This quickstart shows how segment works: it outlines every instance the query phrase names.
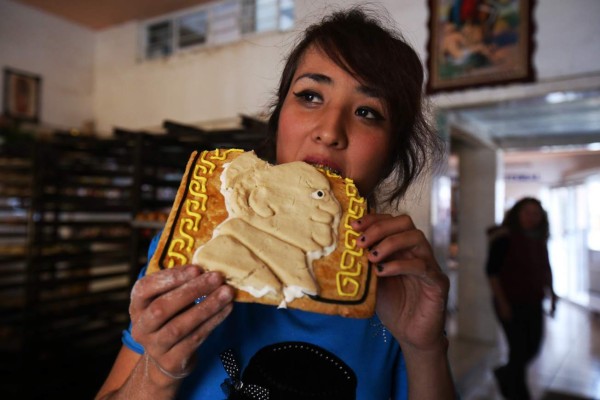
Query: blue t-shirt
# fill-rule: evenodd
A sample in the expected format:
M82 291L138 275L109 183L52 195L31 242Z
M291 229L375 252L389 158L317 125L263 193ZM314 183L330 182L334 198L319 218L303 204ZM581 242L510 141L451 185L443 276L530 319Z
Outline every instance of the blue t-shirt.
M245 303L235 303L232 313L211 334L198 350L197 365L192 374L184 380L178 398L189 399L222 399L227 398L220 386L229 377L219 357L225 350L232 349L238 360L242 371L247 366L251 358L260 350L267 346L284 342L300 342L309 343L334 354L352 370L357 378L356 400L394 400L407 399L407 380L405 364L399 345L384 328L376 316L369 319L354 319L262 305ZM129 330L125 330L123 336L123 343L134 352L143 353L143 347L134 341ZM150 256L155 251L157 240L154 240L149 249Z

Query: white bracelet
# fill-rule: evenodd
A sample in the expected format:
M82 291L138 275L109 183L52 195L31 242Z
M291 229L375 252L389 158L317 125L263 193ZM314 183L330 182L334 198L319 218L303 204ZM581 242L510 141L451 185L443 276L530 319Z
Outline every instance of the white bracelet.
M147 358L148 359L152 361L159 371L168 377L169 377L175 380L179 380L185 378L190 375L193 369L176 374L170 372L164 369L157 361L153 359L150 355L146 354Z

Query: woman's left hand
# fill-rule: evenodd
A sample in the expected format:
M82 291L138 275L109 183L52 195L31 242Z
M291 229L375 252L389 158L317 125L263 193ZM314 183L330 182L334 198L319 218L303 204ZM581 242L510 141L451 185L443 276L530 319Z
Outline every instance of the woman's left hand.
M377 214L370 214L353 223L353 228L362 234L358 241L358 247L369 249L368 259L375 267L378 275L377 314L384 325L403 346L410 346L415 350L429 351L439 347L445 324L445 311L449 287L449 281L446 275L442 272L433 255L432 248L422 232L416 228L411 218L407 215L396 216Z

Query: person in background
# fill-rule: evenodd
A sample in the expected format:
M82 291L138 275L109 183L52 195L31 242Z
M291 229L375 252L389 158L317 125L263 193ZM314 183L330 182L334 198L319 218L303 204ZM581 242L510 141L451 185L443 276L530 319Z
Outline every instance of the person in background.
M353 319L256 304L233 303L233 290L219 273L202 273L202 265L166 270L140 278L133 289L130 302L131 328L124 332L122 349L97 398L152 399L257 399L398 400L402 399L431 400L455 399L455 390L447 358L448 343L444 330L449 281L440 268L425 237L408 215L393 216L371 213L352 224L360 234L359 246L369 251L368 259L376 268L378 279L376 315L369 319ZM380 201L397 201L440 148L439 139L426 120L423 105L423 67L415 51L395 32L383 26L378 18L361 7L331 14L308 28L286 61L269 124L278 163L301 161L322 165L354 180L361 193L375 204L376 191ZM296 351L282 360L273 350L292 342ZM390 174L395 181L386 193L377 189ZM323 355L321 363L312 362L313 354ZM205 299L194 305L194 300L203 295ZM343 382L334 380L342 371Z
M509 352L508 363L495 369L494 373L503 396L513 400L526 400L530 398L526 377L527 366L539 352L543 336L543 300L548 295L551 300L550 316L555 313L557 297L553 289L553 281L547 246L549 235L549 221L540 201L534 198L527 197L518 201L506 214L501 226L488 230L490 241L486 271L493 298L494 309L498 320L502 327L508 344Z

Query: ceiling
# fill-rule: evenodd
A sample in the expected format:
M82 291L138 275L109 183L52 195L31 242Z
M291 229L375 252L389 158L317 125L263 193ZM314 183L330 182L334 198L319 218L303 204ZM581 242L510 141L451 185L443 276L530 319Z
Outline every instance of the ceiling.
M454 126L459 126L461 131L456 135L477 136L478 140L493 146L509 150L520 149L530 149L553 146L560 147L579 145L587 145L591 143L600 143L600 90L578 92L555 92L540 97L503 102L483 107L461 109L453 111Z
M16 0L16 1L55 15L94 30L100 30L118 24L133 20L150 18L212 1L213 0Z

